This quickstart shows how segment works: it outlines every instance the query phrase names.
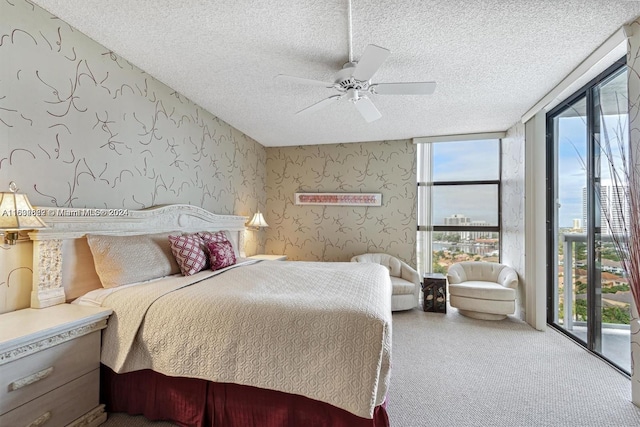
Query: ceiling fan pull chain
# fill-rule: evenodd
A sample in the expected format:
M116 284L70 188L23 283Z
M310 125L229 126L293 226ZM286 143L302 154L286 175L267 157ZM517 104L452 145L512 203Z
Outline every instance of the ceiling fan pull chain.
M352 42L353 44L352 35L352 9L351 0L348 0L348 54L349 62L353 62L353 51Z

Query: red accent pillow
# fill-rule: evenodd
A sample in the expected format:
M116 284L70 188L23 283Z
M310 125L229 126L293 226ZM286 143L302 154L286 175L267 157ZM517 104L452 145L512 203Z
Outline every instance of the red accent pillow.
M227 235L224 231L220 231L213 233L207 231L199 232L195 234L202 239L205 245L212 242L224 242L228 241Z
M235 264L236 263L236 259L232 245L229 241L222 242L211 242L206 244L209 251L211 269L215 271Z
M170 244L171 250L178 264L183 275L188 276L192 275L204 269L207 263L207 256L203 249L203 242L198 236L192 235L174 236L170 235L168 237Z

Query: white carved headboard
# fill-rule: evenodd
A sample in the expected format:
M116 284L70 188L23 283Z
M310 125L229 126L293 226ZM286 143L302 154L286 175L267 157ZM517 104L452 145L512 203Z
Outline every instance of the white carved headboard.
M179 230L183 232L211 231L228 230L241 256L245 257L244 248L244 237L246 217L231 215L216 215L196 206L178 204L159 206L141 210L113 209L49 208L35 208L49 227L28 234L34 243L33 254L33 287L31 295L31 308L42 308L62 303L99 286L99 280L93 264L93 259L86 240L88 234L130 235L169 232Z

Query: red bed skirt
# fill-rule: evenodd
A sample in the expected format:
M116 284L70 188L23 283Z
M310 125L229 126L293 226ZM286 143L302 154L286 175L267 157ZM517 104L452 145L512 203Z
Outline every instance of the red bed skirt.
M362 418L328 404L297 395L248 386L226 383L215 383L201 379L170 377L148 370L137 371L124 374L117 374L102 364L101 369L101 401L105 403L108 412L125 412L132 415L141 414L151 420L169 420L181 426L244 427L292 427L296 426L315 427L389 427L389 421L384 404L375 408L373 420Z

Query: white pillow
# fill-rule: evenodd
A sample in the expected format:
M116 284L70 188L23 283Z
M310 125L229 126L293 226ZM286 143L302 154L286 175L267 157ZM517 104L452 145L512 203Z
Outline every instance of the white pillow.
M126 236L94 235L88 235L87 239L93 256L96 271L104 288L110 288L179 273L180 269L171 251L168 235L180 232Z

